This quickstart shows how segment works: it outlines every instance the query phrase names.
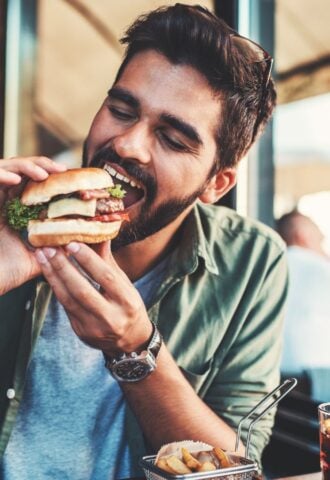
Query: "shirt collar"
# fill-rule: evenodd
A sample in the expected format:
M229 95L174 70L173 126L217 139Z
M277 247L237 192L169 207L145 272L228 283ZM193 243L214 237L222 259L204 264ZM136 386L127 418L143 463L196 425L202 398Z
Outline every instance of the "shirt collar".
M218 275L219 271L218 267L211 252L209 243L205 233L205 228L210 229L210 237L212 237L215 233L208 223L207 226L203 224L199 209L204 208L197 204L190 213L186 219L182 227L182 232L177 249L173 253L172 262L172 267L175 266L179 276L196 271L201 259L202 259L206 268L210 273Z

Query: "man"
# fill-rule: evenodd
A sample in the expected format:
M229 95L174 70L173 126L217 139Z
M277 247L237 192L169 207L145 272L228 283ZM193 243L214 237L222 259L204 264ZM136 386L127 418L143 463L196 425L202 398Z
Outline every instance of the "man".
M280 217L277 223L278 231L288 246L287 252L290 280L284 332L284 347L281 368L284 375L296 375L306 379L309 386L305 389L318 401L326 401L330 388L330 363L328 341L330 330L329 320L330 314L330 299L329 295L330 281L330 260L324 249L324 236L317 225L308 217L295 210Z
M123 40L128 49L115 81L92 124L85 146L84 165L103 166L125 183L127 209L131 218L112 245L102 244L95 250L77 242L62 248L38 249L34 254L24 248L16 237L8 244L10 234L4 226L1 235L5 270L11 273L3 278L4 306L10 314L1 320L3 344L2 378L3 466L4 478L51 478L122 478L137 471L138 458L147 452L155 452L162 444L181 439L198 439L231 451L235 444L235 429L240 419L278 382L282 309L286 288L286 272L282 243L271 230L230 210L211 206L236 184L236 163L245 155L269 117L276 98L270 74L271 59L260 47L242 38L204 8L177 5L142 16L128 31ZM40 180L56 167L45 158L3 161L5 184L19 183L21 173ZM269 437L273 416L261 420L252 440L251 454L258 459ZM139 360L145 348L152 362L142 367L131 357L121 356L135 352ZM108 367L119 380L115 381L105 368L102 350ZM157 328L163 337L161 347Z

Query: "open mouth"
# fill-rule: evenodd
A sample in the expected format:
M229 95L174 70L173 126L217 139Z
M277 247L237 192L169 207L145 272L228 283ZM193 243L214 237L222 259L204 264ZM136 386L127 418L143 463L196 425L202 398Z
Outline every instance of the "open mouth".
M137 181L118 171L108 164L104 164L103 169L105 170L110 174L113 179L115 184L119 184L122 186L126 193L125 197L123 199L124 205L126 209L139 202L143 198L145 193L142 185L138 184Z

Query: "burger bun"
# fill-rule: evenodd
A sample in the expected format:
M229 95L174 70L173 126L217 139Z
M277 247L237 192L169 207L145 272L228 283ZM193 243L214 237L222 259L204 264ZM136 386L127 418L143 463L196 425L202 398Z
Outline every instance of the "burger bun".
M104 169L98 168L75 168L63 172L53 173L48 176L46 180L39 182L31 180L28 182L21 196L21 202L25 205L35 205L49 202L54 197L58 195L64 195L83 190L108 188L113 186L113 181L111 176Z
M100 243L104 241L110 240L116 237L121 226L121 220L108 222L90 221L79 218L75 219L48 219L43 221L35 220L31 220L28 225L28 239L30 244L35 247L58 246L65 245L73 241L76 241L89 244Z

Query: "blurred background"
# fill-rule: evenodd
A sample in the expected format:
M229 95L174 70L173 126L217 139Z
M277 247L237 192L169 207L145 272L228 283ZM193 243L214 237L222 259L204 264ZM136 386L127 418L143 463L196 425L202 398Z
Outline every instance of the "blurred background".
M143 0L93 0L0 0L1 14L0 150L4 156L44 154L73 165L80 162L81 146L93 117L112 82L121 59L122 49L119 40L125 28L137 15L161 5L175 3L175 1ZM274 225L274 219L294 207L311 216L325 233L327 246L330 252L330 224L327 213L330 209L330 66L329 39L330 4L328 0L204 0L199 3L216 12L241 33L259 41L275 58L275 77L277 81L279 104L273 122L266 135L241 165L238 187L226 201L241 212L258 218L270 225Z
M124 30L137 15L161 5L177 3L175 1L141 0L0 0L0 154L5 157L41 154L52 157L71 166L79 165L82 145L92 119L111 85L121 60L122 50L119 39ZM227 205L273 226L277 218L294 208L311 217L323 232L325 250L330 253L330 131L330 0L199 0L202 4L223 18L243 35L247 36L262 44L275 58L274 74L278 90L278 108L265 134L240 166L238 186L223 201ZM281 462L288 451L288 442L273 446L283 433L279 428L264 464L270 476L297 473L298 463L302 472L318 469L318 451L314 417L306 419L309 405L300 407L299 415L304 419L293 427L293 432L285 432L291 449L296 448L289 462L280 469ZM312 433L307 432L299 450L299 438L308 423ZM194 4L198 2L181 0L182 3ZM298 409L296 402L290 411ZM291 423L286 416L284 424ZM304 462L310 454L310 463Z

